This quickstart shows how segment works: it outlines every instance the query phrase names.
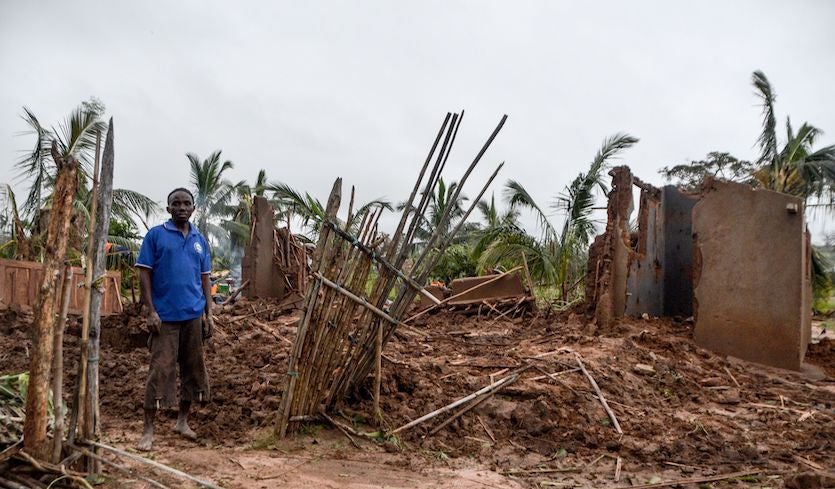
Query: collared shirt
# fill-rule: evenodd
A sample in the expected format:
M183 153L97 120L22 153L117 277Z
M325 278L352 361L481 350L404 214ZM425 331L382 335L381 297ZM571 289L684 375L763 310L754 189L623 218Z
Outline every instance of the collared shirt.
M201 281L201 274L208 274L211 270L211 258L207 242L193 224L189 223L189 232L185 236L171 220L151 228L145 236L135 266L152 269L152 302L161 320L165 322L190 320L202 315L206 304Z

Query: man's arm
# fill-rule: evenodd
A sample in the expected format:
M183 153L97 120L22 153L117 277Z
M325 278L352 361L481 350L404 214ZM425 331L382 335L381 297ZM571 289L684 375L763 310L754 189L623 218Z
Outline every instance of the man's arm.
M139 266L140 282L141 299L147 311L146 320L149 331L153 334L159 333L159 328L161 321L152 301L152 276L153 270L147 267Z
M204 340L212 337L214 324L212 314L212 306L213 302L211 288L210 273L201 273L201 283L206 303L205 308L205 317L203 333Z

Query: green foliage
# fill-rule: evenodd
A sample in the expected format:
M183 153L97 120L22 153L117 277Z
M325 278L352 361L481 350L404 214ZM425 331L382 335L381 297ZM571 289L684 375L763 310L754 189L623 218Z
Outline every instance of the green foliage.
M446 251L440 258L430 274L431 279L442 281L447 284L457 278L476 275L477 263L472 257L470 247L466 244L461 243L449 246Z
M637 143L638 139L626 134L619 133L607 138L593 159L587 172L579 174L556 198L551 208L564 216L561 228L553 226L543 207L539 205L521 183L510 179L505 186L505 199L511 210L525 209L533 213L536 218L540 232L538 237L533 236L509 222L495 228L489 243L478 256L479 269L483 270L498 266L511 266L521 264L523 259L527 261L532 277L539 283L559 286L561 299L568 301L584 274L587 248L594 233L596 223L591 216L598 192L606 192L604 177L609 161L617 157L619 153Z
M755 164L744 160L740 160L726 152L709 152L704 160L693 161L687 164L667 166L658 171L667 181L687 190L692 191L698 189L705 178L712 177L724 180L753 184L754 180L752 174L756 168Z

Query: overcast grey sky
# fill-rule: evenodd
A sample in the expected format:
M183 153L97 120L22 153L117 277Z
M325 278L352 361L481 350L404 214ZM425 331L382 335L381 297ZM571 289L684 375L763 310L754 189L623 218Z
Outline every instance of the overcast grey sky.
M835 1L572 2L450 1L267 2L171 1L122 2L0 1L0 183L13 180L13 165L32 140L15 135L27 128L19 117L25 104L45 123L55 124L80 102L94 95L103 101L116 126L116 186L136 189L162 202L169 189L188 183L187 151L204 157L217 148L236 165L230 178L252 180L263 167L271 178L311 192L324 200L335 176L357 186L360 201L382 196L399 201L407 195L445 111L467 110L447 177L456 180L503 113L510 117L470 186L469 196L500 161L507 161L498 184L512 178L522 182L540 203L547 203L587 165L605 137L622 130L642 140L622 158L642 179L660 184L659 167L701 158L716 149L747 159L754 158L761 114L749 80L754 69L764 70L776 90L778 116L811 122L826 131L822 143L835 143ZM835 231L830 219L817 218L812 232ZM27 187L16 182L19 195Z

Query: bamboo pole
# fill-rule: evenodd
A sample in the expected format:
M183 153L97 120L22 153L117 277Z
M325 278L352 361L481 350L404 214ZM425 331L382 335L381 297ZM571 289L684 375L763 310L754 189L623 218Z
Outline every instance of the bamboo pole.
M160 463L135 454L124 451L114 447L90 440L85 440L83 443L106 450L121 456L153 467L159 469L195 483L204 487L212 489L223 489L218 486L210 482L198 478L181 471Z
M160 489L168 489L170 488L154 480L135 473L135 471L124 466L108 460L103 457L81 447L74 445L68 445L68 447L89 458L93 458L105 464L130 477L134 477L144 481L151 485Z
M378 421L378 425L382 426L383 417L380 405L380 397L382 370L382 358L383 336L383 325L381 323L377 325L376 331L375 352L375 366L374 389L374 415Z
M390 432L389 435L393 435L422 423L439 415L449 411L461 405L490 392L494 392L505 385L516 381L527 366L525 366L517 372L507 376L471 394L457 400L441 408L437 409L406 424Z
M406 275L399 269L395 267L384 258L368 247L355 237L342 230L333 222L327 220L326 225L330 226L336 234L367 255L375 262L379 264L395 275L410 287L428 299L434 304L439 305L441 301L427 291L410 277Z
M311 319L317 311L318 295L321 281L315 281L308 285L306 305L300 323L293 349L288 362L288 376L279 410L275 432L278 438L282 438L286 436L290 418L295 412L293 408L298 402L296 392L300 379L299 367L305 364L300 362L302 354L305 353L305 344L309 339L308 327L312 323ZM313 271L318 273L329 254L329 228L324 227L321 231L313 257ZM334 184L326 206L326 216L333 216L340 205L342 180L338 177Z
M609 406L598 385L595 380L588 371L584 365L579 354L575 352L574 355L579 367L585 375L594 389L601 404L609 417L610 418L615 429L618 434L624 434L617 419L614 413Z
M63 388L63 337L64 329L68 315L69 305L72 292L73 273L71 264L66 264L64 270L64 278L59 318L54 330L53 347L52 380L53 404L54 408L53 441L51 462L56 463L60 462L64 429Z
M43 274L35 302L33 323L31 331L32 347L29 371L30 375L25 408L24 433L24 448L41 460L51 459L52 448L47 439L47 406L48 394L51 388L50 373L53 361L53 337L56 318L56 303L55 296L66 254L69 228L78 181L77 175L79 164L72 155L62 156L57 149L57 144L53 140L51 149L53 160L58 168L52 200L52 208L48 226L45 246Z
M109 122L101 159L100 178L96 194L97 204L97 214L94 220L95 226L92 232L92 252L90 265L96 278L90 291L88 341L87 394L83 435L85 439L94 439L98 438L100 413L99 396L99 375L101 308L105 288L102 284L102 279L106 280L106 247L112 204L114 161L114 127L112 117ZM91 473L99 473L101 469L98 459L88 458L88 468ZM117 285L117 300L122 304Z
M400 321L399 321L370 303L365 299L354 294L343 287L329 280L317 272L312 275L329 287L335 290L346 297L350 300L365 307L379 317L384 319L389 322L396 324L400 324Z
M89 330L91 293L93 274L91 255L94 242L94 229L97 213L97 200L100 160L101 133L97 130L94 166L94 174L92 182L90 220L88 228L88 240L86 254L86 268L83 294L81 338L80 347L80 357L77 380L78 388L77 396L74 400L68 437L71 444L75 439L79 422L84 423L87 392L87 369Z

